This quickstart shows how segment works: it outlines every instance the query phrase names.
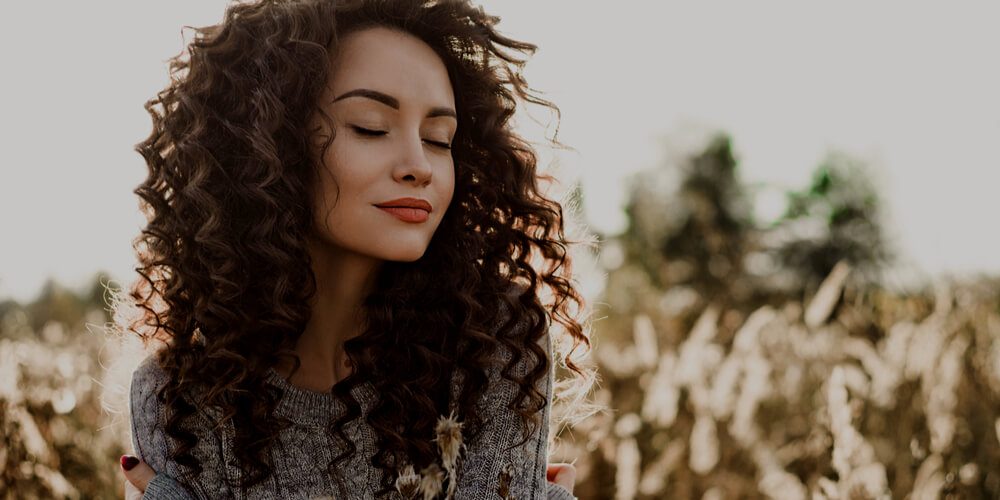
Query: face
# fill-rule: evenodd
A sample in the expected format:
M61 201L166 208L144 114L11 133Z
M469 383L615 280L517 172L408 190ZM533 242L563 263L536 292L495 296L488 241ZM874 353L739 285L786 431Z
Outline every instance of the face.
M415 261L424 254L451 201L454 188L454 165L450 147L457 128L453 91L444 63L430 47L413 35L379 27L351 33L341 40L339 52L332 55L330 78L320 105L333 122L334 139L323 156L325 163L319 165L319 182L315 203L315 223L322 243L346 251L382 260ZM321 143L330 133L327 123L320 118L313 121ZM411 206L424 204L423 208L390 208L384 206L405 197L412 200L397 203Z

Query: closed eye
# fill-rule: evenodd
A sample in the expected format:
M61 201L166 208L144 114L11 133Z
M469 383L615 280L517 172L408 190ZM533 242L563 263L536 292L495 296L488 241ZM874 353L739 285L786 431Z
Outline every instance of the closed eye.
M351 128L357 133L361 135L368 136L381 136L386 134L386 131L374 130L352 125Z
M350 127L358 134L363 136L374 137L384 136L388 133L385 131L369 129L353 125ZM451 149L451 145L449 143L437 141L424 140L429 144L442 149Z
M437 147L444 149L451 149L451 145L447 143L443 142L434 141L428 140L426 140L426 142Z

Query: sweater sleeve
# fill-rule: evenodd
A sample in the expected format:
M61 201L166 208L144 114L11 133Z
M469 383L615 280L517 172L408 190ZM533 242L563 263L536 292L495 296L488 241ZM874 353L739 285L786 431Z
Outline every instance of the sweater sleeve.
M168 445L163 426L164 406L156 399L156 393L166 380L165 375L156 364L155 360L151 355L143 361L133 374L130 390L130 405L132 442L135 455L149 465L157 474L148 484L142 498L148 500L193 500L197 498L190 490L168 474L170 469L168 459L170 449Z
M553 370L539 381L536 387L546 398L547 402L542 412L542 418L538 427L525 443L515 446L521 441L523 425L517 412L509 408L518 392L518 387L514 382L504 379L500 373L504 365L510 360L512 355L507 348L502 348L502 363L487 369L491 388L484 394L482 405L484 422L482 431L476 439L468 444L458 474L457 496L463 498L492 499L545 499L574 500L574 496L563 487L548 482L546 476L550 413L553 385ZM521 377L529 371L530 355L525 355L513 370ZM548 356L551 352L550 337L546 335L540 340Z

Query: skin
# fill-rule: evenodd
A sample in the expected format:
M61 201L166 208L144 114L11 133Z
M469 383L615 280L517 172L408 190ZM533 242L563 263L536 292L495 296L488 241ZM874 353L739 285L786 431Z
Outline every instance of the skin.
M450 148L457 126L453 91L444 63L428 45L411 35L379 26L350 34L341 41L339 53L331 54L330 79L319 105L333 120L334 139L324 156L325 166L317 161L320 177L316 192L314 221L318 236L307 242L317 286L312 303L312 313L295 348L302 366L288 381L295 386L316 391L328 391L352 371L343 352L344 342L362 332L361 302L370 290L382 261L413 262L424 254L451 201L454 190L454 164ZM407 224L373 205L402 197L422 198L433 206L426 222ZM139 498L156 473L142 461L126 471L125 498ZM547 479L572 491L576 469L570 464L549 464ZM317 116L313 121L317 145L332 132L325 121ZM357 89L372 90L391 97L396 107L386 104L383 98L358 95ZM291 364L276 367L286 378L291 372Z
M311 390L326 391L349 374L342 343L361 333L362 321L360 305L383 261L416 262L425 252L450 203L454 190L454 164L450 148L457 126L453 92L445 65L429 46L411 35L384 28L372 28L349 35L343 39L339 54L331 55L331 77L320 105L333 120L335 138L323 158L327 167L320 167L320 183L317 189L315 223L319 237L307 242L317 283L311 316L295 348L303 364L289 383ZM427 221L420 223L405 223L373 205L402 197L422 198L433 206ZM398 102L398 109L365 95L348 95L360 89L373 90L390 96ZM331 134L327 123L316 116L317 143ZM452 116L428 116L432 110L449 112ZM283 374L291 373L290 365L275 368Z

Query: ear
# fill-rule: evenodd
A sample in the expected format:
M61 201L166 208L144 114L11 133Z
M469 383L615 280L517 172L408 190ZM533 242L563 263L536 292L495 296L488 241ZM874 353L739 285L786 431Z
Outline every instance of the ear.
M141 492L145 491L148 484L155 476L156 472L144 462L133 456L123 455L120 460L122 470L128 482Z

